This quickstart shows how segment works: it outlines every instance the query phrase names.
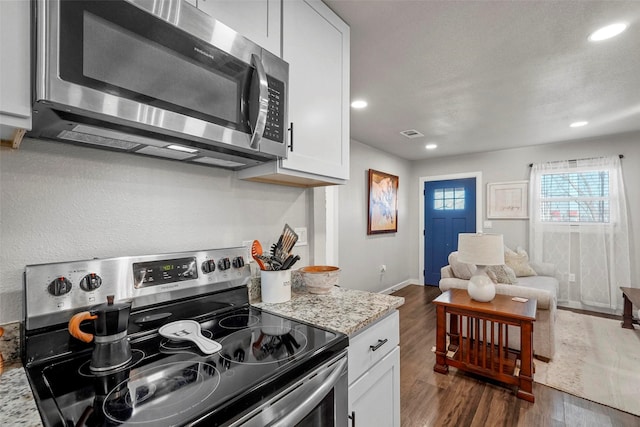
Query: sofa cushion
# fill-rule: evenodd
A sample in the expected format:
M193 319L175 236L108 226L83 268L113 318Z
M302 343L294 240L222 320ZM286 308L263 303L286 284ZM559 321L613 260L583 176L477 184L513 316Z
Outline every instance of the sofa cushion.
M490 278L496 283L513 284L517 283L517 278L513 269L506 265L498 265L494 266L487 266L487 272Z
M516 276L519 277L536 276L537 274L535 270L529 265L529 261L528 254L523 250L519 248L518 252L509 251L505 251L505 264L514 270Z
M454 251L449 254L448 259L449 264L452 268L454 276L457 278L468 280L472 277L476 270L476 265L472 264L463 263L458 261L458 252Z

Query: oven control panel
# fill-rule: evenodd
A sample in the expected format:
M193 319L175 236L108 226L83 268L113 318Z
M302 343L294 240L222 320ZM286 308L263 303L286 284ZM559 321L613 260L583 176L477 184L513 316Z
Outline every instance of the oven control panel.
M68 321L73 314L106 301L107 295L114 295L115 302L127 300L132 302L133 307L141 307L161 302L248 284L251 278L249 266L245 261L246 247L230 248L168 254L86 260L26 266L24 275L26 295L26 327L32 329Z
M171 259L137 263L133 263L133 284L135 288L139 288L162 285L169 283L179 282L189 280L193 280L198 278L198 270L196 267L196 257L187 258Z

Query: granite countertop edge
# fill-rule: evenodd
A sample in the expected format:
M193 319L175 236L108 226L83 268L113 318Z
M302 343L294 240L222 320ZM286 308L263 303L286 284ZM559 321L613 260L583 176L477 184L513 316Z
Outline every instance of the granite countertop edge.
M404 304L404 298L371 292L334 287L328 294L311 294L304 289L293 290L290 301L279 303L265 303L258 299L253 301L253 305L265 311L302 321L351 336L356 334L368 326Z

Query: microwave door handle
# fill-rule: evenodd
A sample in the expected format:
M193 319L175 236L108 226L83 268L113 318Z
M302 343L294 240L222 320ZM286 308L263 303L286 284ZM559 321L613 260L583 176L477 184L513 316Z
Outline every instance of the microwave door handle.
M252 64L255 68L258 77L259 85L258 102L259 106L259 110L251 138L250 147L257 150L259 142L262 138L266 126L266 122L268 111L269 98L268 95L268 83L266 74L261 59L256 54L252 54Z

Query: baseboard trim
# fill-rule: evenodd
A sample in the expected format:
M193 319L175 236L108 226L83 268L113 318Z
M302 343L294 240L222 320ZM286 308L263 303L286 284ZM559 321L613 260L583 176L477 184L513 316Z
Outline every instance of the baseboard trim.
M377 293L386 294L390 294L399 290L409 285L420 285L419 280L417 279L408 279L390 287L380 291Z

